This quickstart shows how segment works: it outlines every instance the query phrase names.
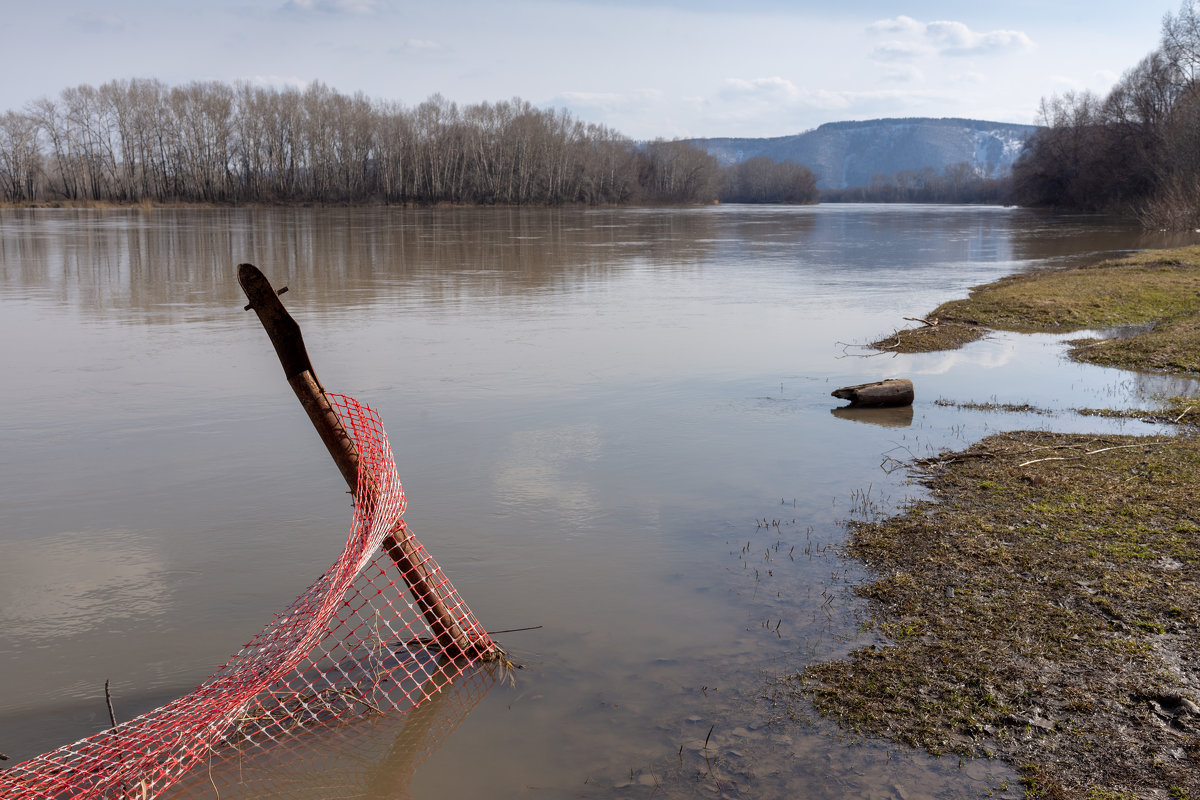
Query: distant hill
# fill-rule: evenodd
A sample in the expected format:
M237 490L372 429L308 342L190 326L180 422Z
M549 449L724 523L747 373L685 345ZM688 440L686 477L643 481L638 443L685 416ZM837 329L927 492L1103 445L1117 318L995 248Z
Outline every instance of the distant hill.
M1001 177L1007 175L1036 126L961 119L908 118L829 123L802 134L773 138L720 138L690 140L713 155L723 165L735 164L761 155L778 161L789 160L808 166L816 175L819 188L834 189L868 185L874 175L931 167L938 171L953 163L968 162L984 177Z

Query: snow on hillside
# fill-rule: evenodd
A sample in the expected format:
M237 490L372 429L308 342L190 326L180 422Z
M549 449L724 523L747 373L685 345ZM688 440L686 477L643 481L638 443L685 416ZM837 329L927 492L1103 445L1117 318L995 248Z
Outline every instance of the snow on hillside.
M960 119L911 118L829 123L811 131L793 136L759 139L709 139L692 141L726 165L761 156L805 164L816 174L819 188L842 188L868 185L874 175L931 167L939 172L950 164L968 162L980 176L1001 177L1009 173L1029 136L1037 129L1033 126Z

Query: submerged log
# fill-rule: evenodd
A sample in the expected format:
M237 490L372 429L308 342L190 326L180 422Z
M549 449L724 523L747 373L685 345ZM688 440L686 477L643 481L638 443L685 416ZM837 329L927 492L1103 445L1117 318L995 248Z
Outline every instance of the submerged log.
M891 407L912 405L914 398L913 381L906 379L888 379L875 382L839 388L830 393L834 397L850 401L851 407Z

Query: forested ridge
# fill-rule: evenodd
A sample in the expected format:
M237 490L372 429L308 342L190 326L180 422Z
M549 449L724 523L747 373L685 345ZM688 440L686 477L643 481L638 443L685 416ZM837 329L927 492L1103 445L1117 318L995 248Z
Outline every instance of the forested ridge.
M1200 227L1200 2L1184 0L1178 12L1165 15L1159 47L1143 58L1103 98L1090 92L1069 93L1042 101L1040 127L1013 169L1014 199L1018 204L1133 213L1149 228L1188 229Z
M371 100L361 93L346 95L317 82L302 90L203 81L172 87L152 78L76 86L0 116L0 199L9 203L92 202L487 204L544 205L573 204L704 203L733 198L740 202L816 202L817 195L813 173L800 165L759 160L723 168L706 152L681 141L634 142L608 127L575 120L566 110L540 109L521 99L462 106L436 95L414 107Z

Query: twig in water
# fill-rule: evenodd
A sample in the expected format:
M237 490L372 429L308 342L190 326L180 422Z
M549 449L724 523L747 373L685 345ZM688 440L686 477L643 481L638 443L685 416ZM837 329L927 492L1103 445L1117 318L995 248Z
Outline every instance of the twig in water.
M705 743L704 741L703 749L707 751L708 747L709 740L711 736L711 734L715 728L715 724L709 728L711 729L706 736Z
M652 798L661 788L660 782L657 777L653 771L652 765L648 764L647 768L649 773L651 777L654 782L654 789L651 794Z
M1173 420L1173 423L1177 423L1186 415L1193 410L1194 406L1188 406L1184 411Z
M212 768L212 750L210 745L208 761L208 777L216 795L216 800L221 800L219 789L213 777Z
M117 727L117 723L110 693L110 681L106 679L105 686L105 698L112 728L114 729Z

